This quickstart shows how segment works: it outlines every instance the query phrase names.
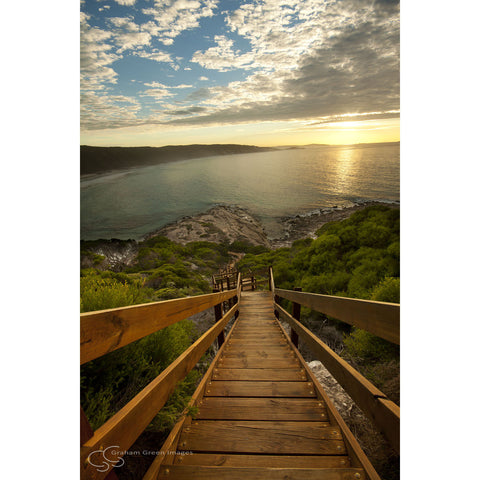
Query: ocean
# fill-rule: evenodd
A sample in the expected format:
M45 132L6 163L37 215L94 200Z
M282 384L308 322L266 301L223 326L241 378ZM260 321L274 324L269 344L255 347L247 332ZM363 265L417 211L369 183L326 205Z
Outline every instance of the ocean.
M139 240L146 234L182 217L199 213L219 204L237 205L249 209L264 225L270 238L274 238L282 235L282 218L298 215L308 215L321 209L344 208L372 200L398 204L400 200L400 144L369 144L350 146L314 146L257 153L208 157L167 163L102 174L86 175L81 178L81 239L88 240L117 238Z

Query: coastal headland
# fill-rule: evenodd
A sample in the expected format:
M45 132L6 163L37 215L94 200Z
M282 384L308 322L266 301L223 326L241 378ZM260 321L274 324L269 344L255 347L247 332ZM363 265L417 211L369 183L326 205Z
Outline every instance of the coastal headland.
M305 238L316 238L315 232L326 223L345 219L357 211L373 205L383 205L381 202L370 201L348 207L335 206L321 209L306 214L289 217L284 217L279 220L282 226L283 234L277 238L269 238L265 228L257 217L245 208L239 206L225 205L217 205L204 212L191 216L185 216L176 221L164 226L145 235L140 242L133 240L101 239L94 241L82 241L82 250L90 252L89 255L82 255L82 268L87 268L93 266L94 259L91 254L105 256L105 262L110 268L117 269L123 266L129 266L135 258L139 249L139 243L157 236L163 236L175 242L185 245L191 242L202 241L231 244L237 242L274 249L291 246L294 241ZM391 204L392 208L399 208L399 204Z
M251 153L275 150L275 148L246 145L226 144L214 144L210 145L173 145L161 147L103 147L82 145L80 149L80 171L81 175L105 173L117 170L123 170L138 167L204 157Z

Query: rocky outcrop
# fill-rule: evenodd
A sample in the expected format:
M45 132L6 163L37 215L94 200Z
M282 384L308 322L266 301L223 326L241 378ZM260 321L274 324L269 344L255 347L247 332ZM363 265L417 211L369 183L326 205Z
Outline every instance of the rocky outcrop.
M121 271L125 267L133 265L138 253L139 248L136 240L124 240L113 239L109 240L86 241L81 242L81 268L89 268L93 267L99 269L108 269L114 271Z
M247 209L236 206L219 205L212 208L206 212L193 216L184 217L179 220L145 236L144 240L160 235L166 237L173 241L183 244L195 241L206 241L218 243L231 243L235 241L239 241L255 245L262 245L270 248L270 244L263 226Z

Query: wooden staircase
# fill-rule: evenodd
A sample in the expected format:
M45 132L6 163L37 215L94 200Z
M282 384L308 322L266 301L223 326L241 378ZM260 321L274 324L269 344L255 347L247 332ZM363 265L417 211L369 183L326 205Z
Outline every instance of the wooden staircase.
M268 279L259 280L252 275L244 282L239 272L226 270L213 277L214 293L81 314L80 363L84 364L178 322L194 314L213 308L216 322L137 395L95 431L91 429L85 414L81 408L81 435L80 464L82 480L114 480L124 463L123 456L164 405L178 383L195 367L209 347L216 341L219 349L180 419L174 427L143 477L144 480L172 479L287 480L317 479L344 480L381 480L374 468L297 349L299 339L319 359L371 421L375 424L395 450L399 451L400 409L377 388L327 346L300 322L301 305L368 331L395 344L399 344L400 305L317 294L276 288L271 266ZM281 305L282 299L292 302L292 315ZM257 285L268 281L269 291L257 291ZM279 319L289 324L290 336L286 333ZM233 325L225 339L225 329L235 317Z
M155 479L227 479L231 480L304 479L358 480L366 478L360 447L351 438L345 439L345 426L301 356L274 315L272 294L268 292L242 292L239 318L216 357L204 382L194 396L198 409L198 413L181 421L174 430L175 437L168 439L162 450L169 450ZM373 468L368 478L378 478Z

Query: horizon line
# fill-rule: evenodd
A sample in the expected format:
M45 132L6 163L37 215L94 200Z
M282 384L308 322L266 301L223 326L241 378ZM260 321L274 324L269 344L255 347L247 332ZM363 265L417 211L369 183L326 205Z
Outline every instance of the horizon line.
M224 145L247 146L251 146L261 148L277 148L296 147L319 146L347 146L370 145L377 144L400 143L400 139L395 141L373 142L363 142L347 144L327 143L316 143L294 144L263 146L250 144L236 143L203 143L181 144L169 144L157 146L149 145L127 145L129 146L121 145L102 145L80 144L80 147L114 148L161 148L168 147L191 146L203 146Z

